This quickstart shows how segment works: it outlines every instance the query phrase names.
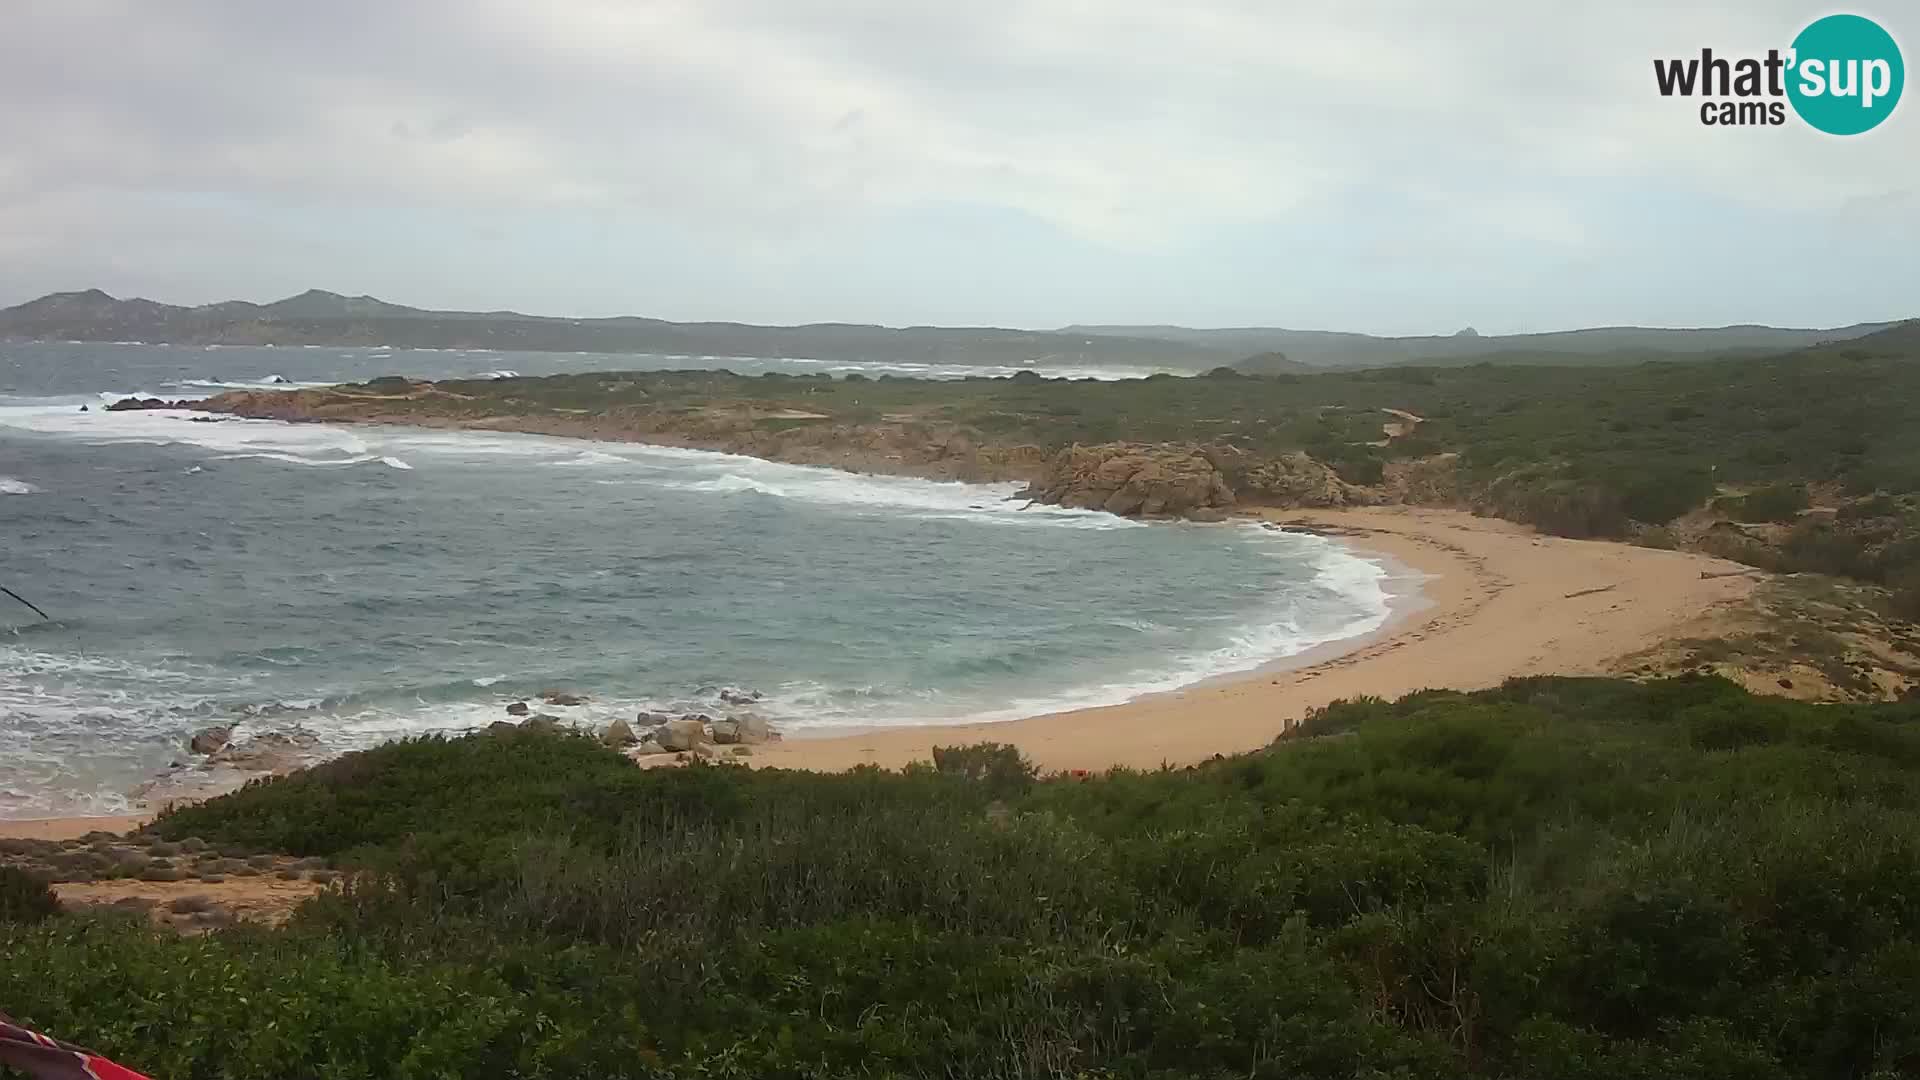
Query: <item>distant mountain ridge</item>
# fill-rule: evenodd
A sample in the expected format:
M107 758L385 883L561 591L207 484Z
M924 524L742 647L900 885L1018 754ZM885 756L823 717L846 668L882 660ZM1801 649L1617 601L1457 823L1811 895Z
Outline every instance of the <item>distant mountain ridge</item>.
M1213 348L1163 340L995 328L891 327L834 323L782 327L720 322L683 323L642 317L576 318L537 316L508 311L480 312L436 311L395 304L369 296L348 296L315 289L269 304L232 301L189 307L136 298L123 300L95 289L50 294L0 312L0 339L55 341L127 341L154 344L317 345L802 358L835 361L884 361L983 365L1102 364L1203 369L1226 364L1238 357Z
M1822 329L1781 328L1751 324L1692 329L1605 327L1489 337L1468 328L1450 336L1381 337L1351 332L1298 330L1270 327L1204 329L1148 325L1072 325L1062 328L1064 334L1152 338L1239 354L1279 354L1295 364L1336 368L1443 362L1465 358L1499 360L1502 355L1578 354L1590 356L1620 353L1620 359L1660 358L1649 354L1691 354L1786 351L1833 341L1850 340L1899 324L1897 320ZM1247 371L1283 370L1259 364L1260 357L1236 365Z
M468 312L424 309L314 289L266 305L235 300L196 306L171 305L141 298L122 299L91 289L54 293L0 311L0 340L138 341L156 344L321 345L803 358L836 361L894 361L975 365L1078 364L1157 366L1195 370L1231 365L1250 372L1296 372L1315 369L1474 362L1539 363L1627 362L1713 354L1775 352L1861 337L1897 323L1864 323L1827 330L1746 325L1696 329L1608 327L1520 335L1483 336L1469 328L1451 336L1381 337L1357 333L1261 327L1202 329L1174 326L1071 325L1053 331L983 327L895 327L842 323L770 326L725 322L678 322L635 316L572 318L529 315L512 311Z

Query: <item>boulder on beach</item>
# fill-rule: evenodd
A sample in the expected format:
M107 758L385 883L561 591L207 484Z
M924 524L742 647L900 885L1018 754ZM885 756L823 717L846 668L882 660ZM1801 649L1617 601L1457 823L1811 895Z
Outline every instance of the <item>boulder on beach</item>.
M486 730L488 734L499 736L513 733L519 731L519 726L510 721L502 720L497 720L488 725Z
M529 714L530 710L529 705L524 701L516 701L506 706L505 712L511 716L525 716Z
M690 717L668 722L652 733L652 737L667 751L678 752L687 751L708 742L708 735L704 722Z
M214 763L233 768L281 774L303 767L320 748L319 738L309 731L295 730L290 732L269 732L255 736L240 744L228 744L209 759Z
M639 741L629 752L632 756L649 756L669 753L670 751L654 738L649 737Z
M723 745L758 744L768 741L771 736L771 728L765 719L754 713L744 712L732 716L728 719L712 722L713 742Z
M729 687L721 690L718 696L723 703L735 705L749 705L759 701L765 696L758 690L742 690Z
M189 744L191 751L197 754L210 755L217 753L228 745L231 739L233 730L231 726L217 725L203 729L192 736Z
M549 714L540 713L530 717L519 726L524 730L539 733L557 733L561 728L560 718Z
M635 722L638 726L648 728L656 727L675 718L670 714L641 710L636 715Z
M605 728L600 737L600 741L609 747L620 748L636 744L639 740L632 728L625 719L615 719Z
M543 701L550 705L572 707L586 704L589 699L586 695L579 694L559 689L545 689L539 695Z

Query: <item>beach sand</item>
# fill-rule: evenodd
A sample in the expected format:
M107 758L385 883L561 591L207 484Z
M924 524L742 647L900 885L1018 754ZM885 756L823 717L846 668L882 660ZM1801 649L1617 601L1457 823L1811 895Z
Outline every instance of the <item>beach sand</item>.
M1373 553L1425 575L1420 597L1382 630L1354 642L1325 647L1294 662L1113 706L1076 710L1006 722L881 729L828 737L796 738L754 748L753 766L833 771L868 764L891 768L930 758L932 747L991 741L1013 743L1046 771L1182 765L1265 746L1314 707L1364 694L1388 699L1426 688L1477 689L1522 674L1606 674L1614 661L1683 634L1698 633L1718 611L1745 601L1760 576L1749 567L1700 555L1540 535L1527 527L1457 511L1383 507L1337 511L1269 511L1259 515L1271 522L1337 536L1364 554ZM138 827L144 817L0 821L0 835L54 839Z
M79 838L93 831L119 833L140 826L150 819L150 815L120 815L116 816L103 816L29 819L0 819L0 837L10 838L59 841Z
M844 736L793 739L754 750L754 765L834 771L862 764L896 767L930 757L933 746L989 741L1012 743L1046 771L1187 764L1265 746L1310 710L1338 699L1367 695L1392 699L1424 688L1477 689L1496 685L1512 675L1608 673L1611 662L1682 633L1698 631L1714 611L1743 602L1759 579L1751 567L1693 554L1545 536L1524 526L1456 511L1384 507L1338 511L1274 511L1261 515L1269 521L1336 535L1361 552L1381 555L1427 575L1422 587L1426 605L1344 651L1289 670L1267 670L1107 707L1078 710L1001 723L882 729Z

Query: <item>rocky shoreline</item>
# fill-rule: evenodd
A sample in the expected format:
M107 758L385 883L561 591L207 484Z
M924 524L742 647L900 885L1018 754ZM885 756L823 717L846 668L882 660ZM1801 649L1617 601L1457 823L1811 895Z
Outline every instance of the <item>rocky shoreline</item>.
M782 740L765 718L748 708L764 698L760 691L706 687L700 690L715 697L722 706L732 706L718 714L694 710L678 715L642 710L630 721L622 717L594 726L571 724L559 716L533 710L528 700L513 701L504 709L509 718L493 722L486 730L497 735L520 731L555 732L568 729L597 738L603 744L639 761L670 755L675 763L752 755L752 747ZM551 688L538 695L543 703L558 707L583 706L592 700L586 695Z
M592 696L569 690L549 689L508 702L503 717L480 729L496 735L517 732L570 732L594 739L642 764L655 765L751 757L756 747L782 741L782 734L753 707L765 697L760 691L707 685L694 693L711 704L669 712L641 710L629 716L565 716L543 711L537 705L567 711L591 706ZM182 747L185 752L161 772L128 792L134 798L154 806L197 801L231 791L253 780L283 776L331 757L318 734L299 725L246 733L259 719L249 715L195 730Z
M231 391L198 402L132 398L109 409L185 409L240 417L298 422L385 424L442 429L506 432L640 443L745 455L772 461L856 472L982 483L1014 482L1026 485L1014 498L1149 519L1219 520L1241 506L1326 509L1394 503L1457 505L1460 494L1454 475L1454 454L1391 464L1379 484L1352 484L1304 451L1272 456L1248 453L1227 444L1110 442L1054 448L998 440L978 430L924 416L889 416L847 423L818 414L744 404L674 409L615 404L592 410L537 407L513 397L473 396L435 383L391 377L359 387ZM1409 414L1385 426L1392 433L1409 434L1420 421Z

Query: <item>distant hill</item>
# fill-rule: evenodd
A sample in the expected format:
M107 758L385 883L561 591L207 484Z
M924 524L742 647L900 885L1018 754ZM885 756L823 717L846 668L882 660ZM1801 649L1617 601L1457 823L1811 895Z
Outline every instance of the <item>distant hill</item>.
M1076 325L1050 331L978 327L893 327L842 323L772 326L725 322L677 322L634 316L582 319L538 316L509 311L475 312L431 310L314 289L268 304L232 301L188 307L139 298L123 299L94 289L52 294L0 311L0 340L128 341L159 344L322 345L759 357L993 365L1129 365L1203 371L1225 366L1266 374L1409 364L1603 364L1691 358L1707 354L1772 353L1861 337L1897 324L1875 323L1828 329L1789 329L1749 325L1701 329L1613 327L1509 336L1483 336L1468 328L1452 336L1380 337L1355 333L1264 328L1197 329L1175 326Z
M1632 362L1719 353L1771 353L1856 338L1896 324L1882 321L1828 329L1797 329L1750 325L1695 329L1609 327L1504 336L1484 336L1469 328L1451 336L1380 337L1355 333L1259 327L1212 329L1160 326L1072 325L1060 332L1073 335L1154 338L1192 347L1208 347L1249 357L1236 365L1247 371L1274 371L1252 353L1279 353L1292 363L1324 368L1377 367L1411 363L1432 364L1458 360L1509 363L1567 362L1578 363Z
M1148 338L992 328L891 327L832 323L780 327L718 322L684 323L638 317L578 319L535 316L509 311L479 313L417 309L367 296L351 297L315 289L267 305L235 300L193 307L114 297L94 289L50 294L0 312L0 340L126 341L158 344L325 345L762 357L996 365L1135 365L1204 370L1230 363L1242 354L1208 346Z

